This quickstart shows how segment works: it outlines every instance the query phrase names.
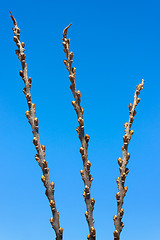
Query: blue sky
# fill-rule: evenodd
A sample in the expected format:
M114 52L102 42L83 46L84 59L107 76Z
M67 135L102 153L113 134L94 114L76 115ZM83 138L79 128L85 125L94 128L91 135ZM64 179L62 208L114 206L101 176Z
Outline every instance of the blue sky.
M41 171L34 158L36 152L32 143L32 133L24 112L28 110L26 100L22 91L24 85L18 73L21 68L20 63L15 53L16 46L13 40L12 23L9 17L9 10L11 10L16 19L21 30L21 40L25 42L28 68L28 75L32 77L32 99L36 107L36 112L39 119L41 143L46 145L46 159L49 165L51 178L55 183L55 196L57 207L60 213L60 222L64 230L64 239L77 240L85 239L88 232L87 224L84 216L85 206L82 194L84 188L79 171L83 168L79 151L80 143L76 133L77 119L71 103L73 99L69 86L68 74L63 63L64 55L62 43L62 31L70 22L74 23L67 34L71 39L71 49L74 53L74 65L77 69L76 84L82 95L82 105L84 109L85 132L90 135L89 150L89 159L92 163L91 172L93 176L92 195L96 201L94 213L95 225L97 232L97 240L106 239L113 239L114 224L112 219L116 211L116 202L115 195L117 191L116 179L119 175L117 160L121 155L122 138L124 133L124 124L128 119L128 104L133 101L133 97L136 86L144 78L145 84L140 96L141 100L137 108L137 113L133 126L134 134L129 146L129 151L131 155L130 162L128 166L130 171L126 181L128 191L124 201L124 228L120 238L132 240L138 239L153 240L160 236L159 221L160 210L159 205L160 194L159 187L160 161L159 139L160 129L160 113L159 109L160 97L160 73L159 69L160 61L160 30L159 1L116 1L47 1L9 1L1 3L0 9L1 33L0 75L1 79L0 110L1 114L0 121L1 170L0 199L0 239L6 240L13 239L20 240L45 239L50 240L56 238L49 221L51 214L48 201L44 195L45 190L41 181Z

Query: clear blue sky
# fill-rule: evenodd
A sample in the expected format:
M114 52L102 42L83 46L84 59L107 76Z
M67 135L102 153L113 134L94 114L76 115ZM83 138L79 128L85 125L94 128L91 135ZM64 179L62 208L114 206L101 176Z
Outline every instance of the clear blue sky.
M84 187L79 173L82 168L82 162L79 152L80 143L76 133L77 119L71 103L73 99L69 86L68 74L63 63L64 55L62 43L62 31L70 22L74 23L67 34L71 39L71 49L74 53L74 65L77 69L76 85L82 94L82 105L84 109L85 132L90 135L89 150L89 159L92 163L91 172L93 176L92 195L96 201L94 215L97 232L97 240L113 239L114 224L112 219L116 211L116 202L115 195L117 191L116 179L119 175L117 160L121 155L122 137L124 133L124 122L128 121L128 104L133 101L133 95L137 84L144 78L145 82L133 127L135 132L129 146L129 151L131 155L130 162L128 166L130 171L126 181L128 191L124 201L124 227L121 238L131 240L140 239L151 240L157 239L160 234L160 209L159 204L160 194L159 187L160 165L160 69L160 17L159 13L160 5L159 1L144 1L140 0L128 1L72 1L30 1L9 0L1 3L0 13L1 29L0 44L1 48L0 61L1 91L0 98L0 129L1 169L0 198L0 239L7 240L53 240L55 236L49 221L51 214L49 204L44 194L45 190L41 181L41 171L34 158L36 152L32 142L32 133L24 112L28 110L26 100L22 91L24 85L18 73L21 68L20 63L15 53L16 46L13 40L12 23L9 17L9 10L11 10L16 19L21 30L21 40L25 42L28 67L28 75L32 77L32 99L36 106L36 112L40 122L40 133L41 143L46 145L46 159L49 165L51 178L55 183L55 196L58 209L60 213L60 222L64 230L64 240L79 240L86 239L88 228L84 215L85 211L85 206L82 194Z

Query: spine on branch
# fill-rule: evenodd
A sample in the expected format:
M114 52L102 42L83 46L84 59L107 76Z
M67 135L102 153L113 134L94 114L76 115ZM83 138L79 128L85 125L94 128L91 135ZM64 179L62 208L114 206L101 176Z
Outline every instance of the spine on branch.
M120 234L124 226L122 219L124 213L123 206L123 200L128 189L128 187L126 186L124 186L126 177L129 172L129 169L126 167L128 163L130 157L130 153L128 153L128 146L132 136L134 132L135 131L131 130L131 127L133 123L136 113L135 109L137 105L140 101L139 95L141 90L143 89L144 81L142 78L142 83L138 84L134 95L134 100L133 105L131 102L128 106L129 110L129 121L124 124L125 131L125 135L123 137L123 141L124 143L122 147L122 160L119 156L118 161L120 173L120 177L117 178L118 191L116 195L117 203L117 215L114 215L113 220L114 220L115 230L113 233L114 235L114 240L119 240L120 238Z
M46 195L49 201L53 217L51 217L50 221L53 228L56 234L56 240L62 240L63 236L63 228L60 227L59 218L59 213L57 210L54 197L54 183L50 182L49 169L47 165L47 161L45 159L45 146L40 144L39 131L39 123L38 118L35 117L35 105L31 100L31 92L30 92L32 80L30 77L28 79L27 72L27 64L25 60L26 58L24 46L25 46L24 42L20 42L20 30L17 25L17 23L11 12L10 11L10 16L13 22L14 26L13 30L14 34L14 35L13 39L16 44L18 49L15 52L21 62L22 70L19 71L19 74L23 81L24 81L25 86L26 87L22 90L26 97L29 109L25 113L28 120L32 128L33 136L34 134L33 140L33 144L34 144L37 151L35 158L42 170L43 175L42 175L41 179L46 189Z
M83 113L84 111L80 104L81 100L81 92L76 90L75 78L76 76L76 68L72 66L73 62L73 52L69 52L70 43L70 39L67 39L67 34L68 28L73 24L71 24L65 28L63 32L63 36L62 43L63 45L66 58L64 61L64 63L69 73L69 79L71 83L70 88L74 97L74 101L72 101L72 104L76 112L78 120L79 125L76 129L77 132L81 143L80 151L83 163L83 165L84 169L80 171L84 185L85 186L83 194L86 205L87 211L86 210L85 215L88 225L90 234L86 237L90 240L95 240L96 238L96 231L94 227L93 211L94 207L95 200L90 196L91 183L93 179L90 173L90 169L91 165L90 161L88 159L87 148L88 150L89 135L85 135L84 130L84 124Z

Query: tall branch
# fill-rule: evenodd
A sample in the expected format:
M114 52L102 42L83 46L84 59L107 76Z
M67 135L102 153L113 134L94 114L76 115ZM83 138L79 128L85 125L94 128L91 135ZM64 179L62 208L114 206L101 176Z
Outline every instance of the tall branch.
M134 132L135 131L131 130L131 127L133 123L136 113L135 109L137 105L140 101L139 95L141 90L143 89L144 81L142 78L142 83L137 85L137 87L134 96L134 103L132 104L130 103L128 107L129 107L129 121L124 124L125 130L125 134L123 137L124 144L122 147L122 160L119 156L118 161L120 173L120 177L117 178L118 190L120 191L116 193L117 205L117 215L114 215L113 220L114 220L115 230L113 234L114 234L114 240L119 240L120 238L120 234L124 225L122 221L121 222L124 212L124 211L122 207L123 205L123 200L127 191L128 187L126 186L124 186L125 180L126 177L129 172L129 169L127 168L126 167L128 163L130 157L130 153L127 152L129 143Z
M76 68L72 67L73 59L73 52L69 52L70 43L70 39L67 39L67 33L68 29L71 25L71 24L63 30L63 41L62 43L64 47L64 51L66 55L67 60L64 60L64 63L69 73L69 78L71 82L70 88L74 97L74 101L72 101L72 104L76 112L78 120L79 125L76 129L77 132L81 143L80 151L83 162L83 164L84 170L80 171L82 178L83 179L85 188L84 189L83 195L86 205L87 210L85 213L86 220L87 220L90 234L86 237L90 240L95 240L96 236L96 231L94 227L93 212L95 201L94 199L90 197L90 195L91 183L93 179L91 174L90 173L91 162L88 159L87 148L88 150L89 135L85 135L84 130L84 122L83 115L84 111L80 104L81 100L81 92L76 90L75 80Z
M57 210L54 197L54 183L50 182L49 169L47 166L47 162L45 159L45 146L41 145L39 135L38 118L35 117L35 105L31 100L31 92L30 92L32 80L30 77L28 79L27 72L27 64L25 60L26 56L24 53L25 49L24 50L25 43L20 41L20 30L17 25L17 23L11 12L10 11L10 16L13 22L14 26L13 30L14 34L14 35L13 39L16 44L18 48L15 52L18 57L20 61L22 66L22 70L18 71L23 80L25 85L23 92L25 94L27 101L29 109L25 113L28 120L32 128L32 132L34 136L33 140L33 144L34 144L37 151L35 158L42 170L43 174L41 178L42 182L43 182L46 189L45 193L50 203L50 205L53 217L51 217L50 221L53 228L56 234L56 240L62 240L63 232L63 228L60 228L59 217L59 213Z

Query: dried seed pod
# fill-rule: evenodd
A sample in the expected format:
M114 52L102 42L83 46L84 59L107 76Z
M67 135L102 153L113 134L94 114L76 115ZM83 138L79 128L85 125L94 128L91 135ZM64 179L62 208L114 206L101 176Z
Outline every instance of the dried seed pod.
M121 158L119 156L118 161L118 163L121 168L123 162Z
M89 193L89 188L86 184L85 186L85 192L88 193Z
M84 120L80 117L79 116L78 121L80 126L83 126L84 124Z
M72 104L75 108L77 105L75 101L72 101Z
M26 116L29 121L30 119L30 112L27 110L25 113Z
M52 189L54 189L55 185L54 182L51 182L50 184Z
M45 179L46 180L44 175L42 175L41 179L43 183L45 183Z
M65 66L69 67L68 66L68 62L69 61L65 60L64 61Z
M37 127L39 122L38 118L34 118L34 123Z
M30 76L28 79L28 83L31 84L32 82L32 80Z
M87 211L85 213L85 217L88 218L88 214L89 215Z
M25 43L23 41L21 44L22 48L26 47L25 46Z
M21 71L20 69L19 74L23 79L24 75L24 74L22 70Z
M95 203L95 199L93 198L91 198L91 203L92 207L93 207Z
M36 137L34 137L33 139L33 143L36 147L38 143L38 142Z
M84 155L84 148L82 147L80 147L80 151L81 155Z
M125 129L128 127L128 123L127 121L124 125Z
M130 111L131 111L133 106L131 102L128 106L129 110Z
M88 136L86 133L85 138L87 144L89 141L89 137L90 139L89 134Z
M74 83L75 78L74 75L69 75L69 80L70 78L71 83Z
M45 145L42 145L41 147L43 152L45 152Z
M63 233L63 228L59 228L59 232L61 236Z

